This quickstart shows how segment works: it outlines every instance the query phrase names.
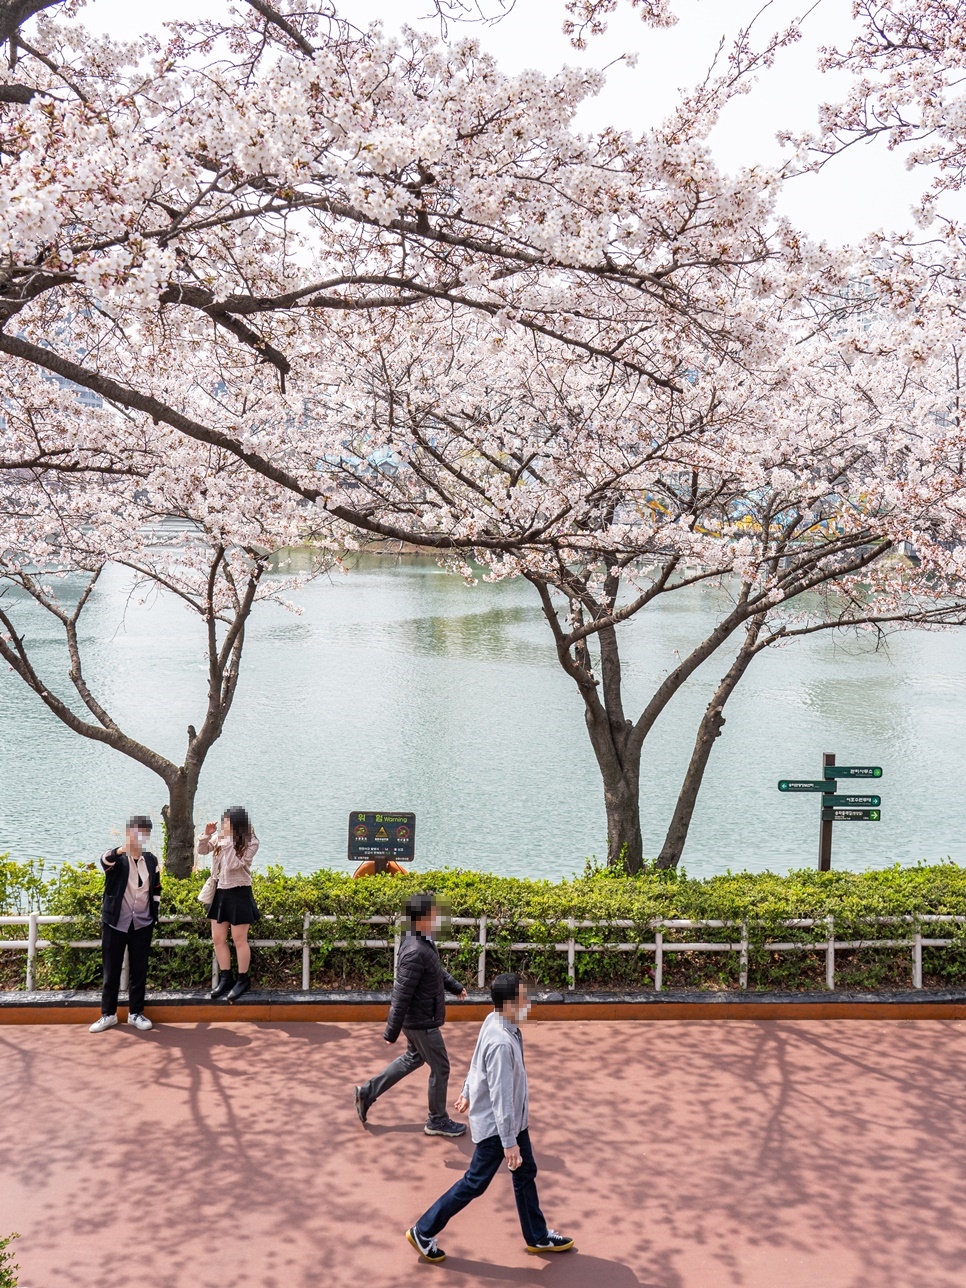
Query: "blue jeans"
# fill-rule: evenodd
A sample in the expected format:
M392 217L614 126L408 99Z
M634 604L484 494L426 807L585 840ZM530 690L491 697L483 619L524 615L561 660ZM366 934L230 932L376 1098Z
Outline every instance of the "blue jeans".
M499 1136L492 1136L477 1144L469 1167L463 1177L433 1204L416 1224L416 1231L422 1238L432 1238L446 1226L449 1220L485 1191L504 1160L504 1149ZM540 1209L535 1181L537 1170L527 1128L516 1137L522 1160L520 1167L511 1173L516 1203L524 1240L528 1246L535 1246L547 1237L547 1224Z

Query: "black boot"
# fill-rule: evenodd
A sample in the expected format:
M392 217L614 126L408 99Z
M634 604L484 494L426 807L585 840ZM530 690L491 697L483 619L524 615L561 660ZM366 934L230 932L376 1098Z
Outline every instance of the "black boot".
M249 990L251 986L248 972L239 972L237 978L227 997L227 1002L232 1003L236 1001Z
M235 981L235 977L231 969L226 970L219 970L219 981L215 988L210 992L210 1000L218 1000L224 997L232 987Z

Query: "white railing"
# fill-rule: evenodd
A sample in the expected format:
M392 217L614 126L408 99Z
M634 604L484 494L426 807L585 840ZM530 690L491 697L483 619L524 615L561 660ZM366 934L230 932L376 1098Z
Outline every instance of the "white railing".
M721 952L738 953L738 987L745 991L748 986L749 941L747 921L657 919L645 926L654 939L586 945L577 938L580 930L633 930L641 924L630 920L591 921L567 919L568 938L560 942L523 941L493 944L488 937L491 930L505 925L537 925L532 918L507 922L484 915L478 918L451 918L452 926L476 928L477 987L485 988L487 950L567 953L568 990L576 989L576 954L600 952L645 952L654 954L654 990L662 991L665 953ZM777 924L788 929L823 928L824 936L813 941L763 942L755 950L773 953L819 951L825 954L825 988L835 990L836 951L874 949L910 949L912 988L922 989L922 948L943 948L965 942L961 939L922 937L922 925L942 923L966 924L966 916L927 914L917 916L870 918L871 924L914 927L911 938L836 940L833 917L786 920ZM0 916L0 926L27 926L27 939L0 939L0 950L26 950L26 990L34 992L37 953L54 946L98 950L101 940L52 940L40 937L40 927L78 922L80 917L46 916L35 912L19 916ZM311 949L320 942L310 937L311 926L347 920L334 917L305 914L300 939L251 939L253 947L302 949L302 991L310 990ZM395 962L403 929L395 917L379 916L360 920L359 925L394 927L392 939L344 939L327 942L329 948L393 949ZM689 942L665 938L665 932L703 929L738 929L737 941ZM153 941L157 947L197 946L198 939L158 938ZM196 919L185 915L160 917L161 924L190 923ZM443 949L465 948L466 944L448 940L437 945ZM217 961L212 957L212 980L217 983Z

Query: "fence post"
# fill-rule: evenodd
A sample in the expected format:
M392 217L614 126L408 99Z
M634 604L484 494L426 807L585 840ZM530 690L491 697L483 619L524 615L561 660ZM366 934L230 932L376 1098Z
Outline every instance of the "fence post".
M483 913L479 919L479 947L477 981L479 989L484 989L486 981L486 956L487 934L487 914Z
M917 925L916 932L914 937L912 969L912 985L914 989L922 989L923 985L922 980L922 939L921 926Z
M742 990L747 990L748 984L748 930L747 922L743 920L741 926L740 966L739 973L739 988Z
M570 932L570 937L568 941L568 987L570 991L575 991L575 940L574 935L575 929L574 918L570 917L567 922Z
M662 991L663 979L663 932L659 929L655 929L655 958L654 981L655 991L659 992Z
M834 921L833 915L827 917L828 936L826 952L826 988L834 992L835 984L835 954Z
M30 912L28 919L28 936L26 982L26 989L29 993L35 990L35 962L38 933L38 912Z
M216 955L213 949L212 954L212 969L211 973L212 989L213 991L217 987L219 982L220 970Z
M306 910L303 921L302 970L302 991L307 993L310 989L310 946L309 941L310 913Z
M397 918L394 940L393 963L393 975L395 979L398 961L398 957L401 941L401 929L399 920Z
M129 953L126 947L122 962L122 967L119 988L121 993L129 996L130 978L130 974Z

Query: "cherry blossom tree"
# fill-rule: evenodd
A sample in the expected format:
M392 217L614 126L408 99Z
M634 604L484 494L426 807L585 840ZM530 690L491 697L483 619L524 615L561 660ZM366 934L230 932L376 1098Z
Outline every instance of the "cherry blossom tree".
M356 446L339 467L379 510L421 515L423 531L503 533L472 551L490 578L524 576L538 592L560 663L577 688L603 783L610 862L638 870L644 859L639 810L642 754L656 722L705 663L727 657L724 674L696 731L694 751L657 862L674 867L681 857L707 762L724 723L724 706L759 653L821 631L872 631L874 639L903 626L958 625L963 619L963 548L959 536L964 495L962 427L948 412L954 404L955 354L935 352L927 364L908 346L899 351L894 318L878 318L862 303L850 323L847 299L840 314L809 339L800 316L789 329L799 340L775 351L775 365L735 380L724 363L696 366L685 393L669 401L651 387L619 383L536 342L483 335L456 354L428 330L414 346L408 327L387 336L364 381L365 333L347 351L344 366L354 372L355 406L341 399L345 439ZM640 712L628 714L621 672L621 629L678 593L704 587L714 626L670 669ZM378 441L396 466L376 469L361 454ZM446 563L471 578L475 570L453 553Z
M0 473L0 656L53 716L78 735L105 744L156 773L165 783L166 867L176 877L191 871L194 848L193 804L205 757L223 730L236 693L247 623L257 601L280 596L282 585L272 571L272 555L310 530L297 508L266 485L253 484L234 457L189 458L170 434L138 443L119 425L109 458L88 460L66 457L55 444L65 435L56 421L107 418L105 410L79 405L76 391L52 387L29 403L7 396L4 433L12 466ZM201 627L207 666L207 700L197 727L189 725L183 759L171 759L124 729L95 690L85 669L82 616L96 598L99 580L112 562L130 571L134 596L164 593L178 598ZM52 669L45 637L54 623L61 634L67 686ZM177 469L172 468L167 454L178 455ZM45 624L37 631L38 609Z

